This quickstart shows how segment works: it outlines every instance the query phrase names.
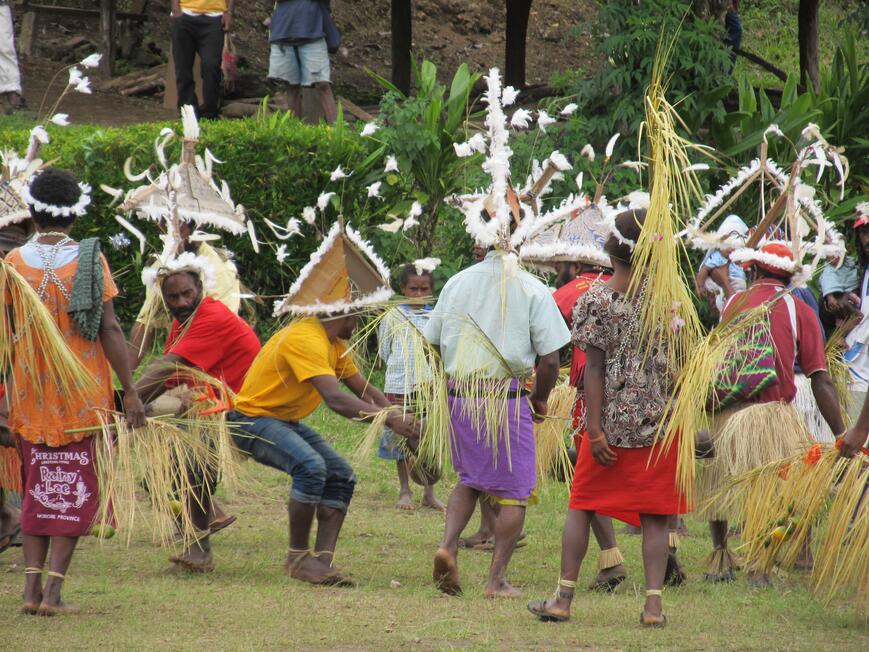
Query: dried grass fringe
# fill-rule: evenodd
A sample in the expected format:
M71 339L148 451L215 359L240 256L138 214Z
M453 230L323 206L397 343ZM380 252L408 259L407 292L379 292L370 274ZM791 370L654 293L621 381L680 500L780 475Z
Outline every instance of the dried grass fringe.
M689 505L701 502L695 499L695 471L702 470L704 478L697 477L696 493L701 496L708 495L707 488L720 486L718 479L710 477L710 462L695 463L696 433L709 430L713 419L714 401L714 386L721 369L748 332L760 328L769 328L768 305L758 307L746 312L736 311L731 317L723 320L699 341L681 369L674 385L674 389L666 410L670 417L669 421L662 421L658 434L658 442L652 451L653 456L668 452L674 441L678 442L677 459L677 487L685 495ZM723 415L719 414L716 418L720 421Z
M736 515L740 513L742 506L737 500L738 494L730 494L726 489L736 478L777 460L789 457L812 443L812 439L801 416L791 404L773 402L729 408L714 416L710 433L715 449L715 457L698 464L700 471L696 488L697 511L700 518L712 520L735 520Z
M57 393L72 405L83 401L83 397L97 390L96 380L82 364L67 344L54 319L35 291L14 268L0 260L0 299L7 303L0 310L0 370L10 370L12 385L19 383L32 387L35 398L41 398L44 379L37 375L42 373L64 391ZM16 377L16 368L24 369L25 378Z
M563 380L550 394L548 401L548 413L545 421L534 425L538 487L543 487L550 478L563 478L567 486L571 485L574 471L568 452L567 436L569 432L576 398L576 388Z
M226 410L231 408L234 395L226 385L198 369L178 365L177 372L194 383L193 392L202 391L201 400L195 401L183 418L166 416L148 419L145 427L132 431L119 413L101 413L102 431L97 440L97 467L102 501L97 523L110 523L116 518L119 529L124 532L129 545L137 521L143 520L149 524L155 539L164 545L171 545L179 540L186 547L200 535L192 523L186 498L194 495L194 487L187 469L197 470L209 494L216 488L208 485L209 474L231 491L256 491L258 484L242 469L241 464L246 458L235 446L232 440L232 425L226 421ZM143 486L148 494L147 502L136 500Z
M732 504L740 506L740 517L744 522L742 551L748 569L768 572L777 567L789 571L803 549L811 542L814 558L812 584L814 595L825 604L837 597L854 596L856 618L865 622L869 619L869 465L869 455L861 454L850 460L841 458L837 449L814 443L787 458L775 461L733 480L727 490Z
M820 443L835 444L835 437L822 415L812 392L811 385L811 380L802 374L795 374L796 396L793 402L794 406L804 419L809 432L814 440ZM840 404L846 401L840 393ZM851 393L846 389L845 396Z
M497 347L474 321L465 315L453 315L445 318L460 320L462 325L456 354L459 359L473 360L481 349L497 361L495 369L482 369L448 378L439 352L396 306L408 303L406 298L399 298L377 312L371 311L368 320L357 328L350 348L352 352L365 351L364 343L377 332L382 323L386 324L386 335L401 346L405 355L407 376L424 380L413 387L413 401L404 408L421 420L422 428L418 451L419 460L429 468L439 470L445 468L449 459L453 431L448 399L450 390L463 398L461 416L477 424L482 443L492 449L493 459L497 459L499 446L503 444L509 448L509 440L502 435L511 419L518 420L521 403L513 400L514 414L510 415L510 401L516 390L514 378L522 375L513 370L500 354ZM366 436L369 448L373 446L373 435L369 432Z

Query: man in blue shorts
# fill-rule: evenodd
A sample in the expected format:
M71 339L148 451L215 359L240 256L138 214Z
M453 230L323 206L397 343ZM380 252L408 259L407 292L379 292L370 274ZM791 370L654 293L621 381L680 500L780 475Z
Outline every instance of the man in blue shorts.
M302 104L301 87L314 87L317 92L326 121L331 124L336 120L337 110L331 87L329 53L337 50L341 40L330 13L329 0L277 0L271 19L269 79L287 84L286 97L289 111L298 117L302 117Z

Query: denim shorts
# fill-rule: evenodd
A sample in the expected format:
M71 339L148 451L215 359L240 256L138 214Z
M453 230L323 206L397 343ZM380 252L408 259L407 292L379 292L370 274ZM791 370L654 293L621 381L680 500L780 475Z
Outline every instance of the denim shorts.
M320 40L299 45L288 45L280 43L271 43L268 78L283 81L291 85L311 86L319 82L330 82L330 62L325 37Z
M235 424L233 438L235 445L258 462L289 474L293 479L291 498L301 503L321 505L346 512L354 491L356 479L352 467L320 434L300 422L279 420L271 417L249 417L237 411L230 411L227 416L228 422Z

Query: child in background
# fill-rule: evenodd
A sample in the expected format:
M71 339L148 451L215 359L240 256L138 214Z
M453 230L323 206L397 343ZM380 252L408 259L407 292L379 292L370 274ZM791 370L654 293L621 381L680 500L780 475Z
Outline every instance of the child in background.
M748 227L741 218L731 213L722 223L716 232L722 244L720 248L710 250L702 261L695 280L696 292L701 298L707 295L714 296L716 308L720 314L727 300L735 293L746 289L746 276L743 268L729 260L729 254L735 249L743 245L748 237Z
M661 601L668 557L668 516L687 512L685 499L676 488L676 445L652 459L650 455L661 420L665 420L674 379L664 341L644 355L640 348L640 327L643 286L628 294L633 275L645 273L632 267L633 243L637 243L645 218L645 209L620 213L604 249L613 262L614 274L608 281L595 283L577 302L573 313L572 342L587 353L582 383L586 412L579 427L585 431L578 454L567 518L563 529L561 571L556 593L551 599L530 602L527 609L544 621L568 621L580 566L587 551L591 520L597 513L642 526L646 600L640 619L643 626L661 627L665 624Z
M387 398L395 405L403 405L406 398L412 394L417 383L427 379L415 377L413 346L416 338L411 337L410 329L423 330L431 315L432 305L419 305L401 304L391 312L385 316L379 328L379 355L386 365L384 392ZM383 459L396 461L400 486L399 509L410 511L414 509L413 496L409 481L410 469L406 454L392 430L385 427L378 454ZM409 299L420 299L433 296L434 284L433 270L409 264L402 269L399 277L400 293ZM444 512L446 506L434 496L433 485L424 485L422 505Z

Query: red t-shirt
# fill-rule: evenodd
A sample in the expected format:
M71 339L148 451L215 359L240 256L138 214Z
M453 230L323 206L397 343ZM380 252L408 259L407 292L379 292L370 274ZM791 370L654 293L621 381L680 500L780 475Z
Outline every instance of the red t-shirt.
M771 334L775 349L775 366L779 383L762 391L757 400L762 403L777 401L792 402L796 394L794 376L795 356L803 372L808 377L827 368L823 335L815 312L800 299L792 295L796 316L797 333L795 339L788 307L782 299L773 305L770 315ZM784 289L784 285L781 281L765 278L753 283L746 291L735 294L724 310L724 316L730 315L737 305L739 310L747 310L768 302Z
M247 372L261 347L258 337L248 324L223 304L209 297L204 297L197 309L189 326L180 338L181 326L177 320L173 321L163 354L176 354L188 363L223 381L236 393L240 390Z
M572 328L572 313L577 301L591 286L595 280L607 281L611 275L595 273L584 273L555 291L553 297L569 328ZM570 383L575 387L585 366L586 356L585 351L573 346L570 379Z

